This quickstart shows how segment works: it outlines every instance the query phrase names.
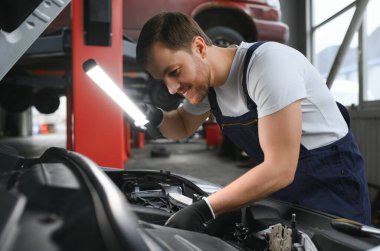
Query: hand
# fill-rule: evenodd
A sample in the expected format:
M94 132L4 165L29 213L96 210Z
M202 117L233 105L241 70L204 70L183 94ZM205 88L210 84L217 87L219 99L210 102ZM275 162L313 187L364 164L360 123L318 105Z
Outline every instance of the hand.
M154 139L162 137L162 135L159 129L159 128L162 124L163 120L163 112L161 109L154 106L150 104L144 104L143 106L143 110L149 123L145 124L146 130L150 136Z
M200 232L204 232L205 228L204 224L214 219L212 210L207 203L205 199L201 199L201 200L196 202L189 206L179 211L170 217L164 225L175 228L179 228L187 230Z
M163 112L161 109L150 104L144 104L144 105L143 109L148 121L149 121L152 126L158 128L160 127L163 121Z

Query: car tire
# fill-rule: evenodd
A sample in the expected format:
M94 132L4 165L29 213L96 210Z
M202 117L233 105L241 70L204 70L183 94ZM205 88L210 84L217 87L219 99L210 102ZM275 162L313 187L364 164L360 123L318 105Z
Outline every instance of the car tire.
M210 39L212 40L214 45L221 47L227 47L233 44L235 44L239 45L244 39L242 35L238 32L228 27L222 26L217 26L207 29L205 32Z
M26 110L32 105L32 101L33 91L31 87L27 86L21 86L11 85L14 83L6 84L1 84L0 82L0 104L7 112L14 113L18 113L22 112Z
M180 95L176 94L175 95L171 95L165 85L157 81L153 81L149 84L151 85L149 94L150 100L153 105L162 109L166 111L174 110L175 109L179 106L183 99Z
M56 90L51 88L48 88L40 90L35 94L34 101L34 105L35 107L40 113L45 114L51 114L58 110L58 109L60 105L60 101L59 96Z

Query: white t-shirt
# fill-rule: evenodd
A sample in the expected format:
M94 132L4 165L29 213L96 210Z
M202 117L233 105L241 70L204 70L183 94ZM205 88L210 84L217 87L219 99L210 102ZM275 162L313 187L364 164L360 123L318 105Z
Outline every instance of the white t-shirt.
M278 111L297 100L301 100L302 118L302 137L301 142L307 149L314 149L332 143L346 135L348 131L347 125L322 77L312 64L298 51L285 45L274 42L266 42L257 48L252 55L247 72L247 87L249 96L256 103L259 118L272 114ZM242 79L244 59L247 50L252 44L242 42L238 48L231 67L229 75L225 83L221 86L214 88L219 106L224 116L236 117L242 115L248 111L242 88ZM193 105L185 100L183 106L186 111L193 114L203 114L211 109L207 97L199 105Z

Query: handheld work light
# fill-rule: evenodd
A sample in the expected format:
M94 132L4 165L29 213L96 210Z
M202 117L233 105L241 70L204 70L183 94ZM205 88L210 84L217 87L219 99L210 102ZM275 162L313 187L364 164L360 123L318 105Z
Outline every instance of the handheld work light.
M83 68L87 75L92 79L94 83L104 91L112 100L126 112L133 121L136 126L148 130L148 133L154 136L156 132L155 133L153 129L143 112L139 108L115 83L103 69L93 59L89 59L83 63Z

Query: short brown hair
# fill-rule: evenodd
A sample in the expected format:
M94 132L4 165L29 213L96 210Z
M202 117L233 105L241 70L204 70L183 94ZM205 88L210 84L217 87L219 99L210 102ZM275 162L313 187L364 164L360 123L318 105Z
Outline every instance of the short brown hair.
M138 64L145 66L147 62L150 50L154 43L159 41L171 49L178 49L189 48L192 41L195 36L199 36L203 38L207 46L211 46L213 41L206 35L193 18L185 14L178 12L164 12L159 14L158 14L147 21L142 28L138 41L136 49L136 59Z

